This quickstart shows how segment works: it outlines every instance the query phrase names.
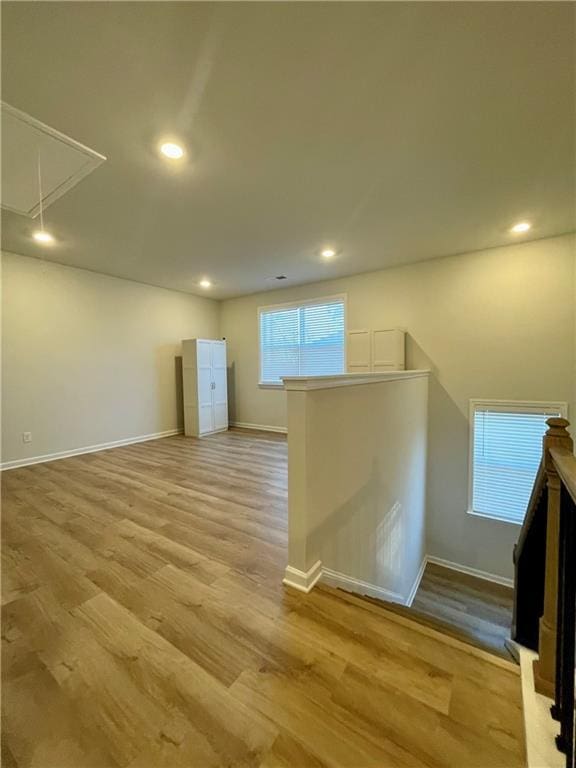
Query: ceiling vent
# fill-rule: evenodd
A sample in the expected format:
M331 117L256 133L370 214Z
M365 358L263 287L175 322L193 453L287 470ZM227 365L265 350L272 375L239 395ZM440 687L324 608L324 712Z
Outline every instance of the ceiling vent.
M106 160L104 156L7 104L0 101L1 109L2 155L2 207L10 211L33 218L37 216L40 210L38 187L38 157L40 156L42 174L43 208L45 209Z

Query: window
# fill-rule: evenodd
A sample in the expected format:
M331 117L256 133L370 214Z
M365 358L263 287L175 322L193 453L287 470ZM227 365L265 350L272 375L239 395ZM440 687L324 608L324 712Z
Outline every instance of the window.
M282 385L282 376L315 375L332 375L345 373L345 299L341 296L321 299L295 305L280 305L261 308L259 312L260 346L260 384Z
M532 488L542 455L542 438L547 429L546 420L552 416L563 416L567 413L566 403L533 403L472 400L470 408L471 430L470 459L470 490L469 513L513 523L521 524L525 515Z

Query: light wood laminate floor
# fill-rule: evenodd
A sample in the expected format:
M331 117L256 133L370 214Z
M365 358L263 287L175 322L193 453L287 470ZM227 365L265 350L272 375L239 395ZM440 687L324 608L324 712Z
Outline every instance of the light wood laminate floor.
M429 618L454 630L458 634L479 646L505 657L510 657L505 644L510 637L513 605L513 590L509 587L494 583L428 562L412 607L420 616Z
M307 596L281 587L286 557L286 441L279 436L233 431L201 440L175 437L9 471L3 474L3 768L210 768L214 766L256 766L277 768L434 766L456 768L515 768L524 764L520 681L516 667L354 597L321 586Z

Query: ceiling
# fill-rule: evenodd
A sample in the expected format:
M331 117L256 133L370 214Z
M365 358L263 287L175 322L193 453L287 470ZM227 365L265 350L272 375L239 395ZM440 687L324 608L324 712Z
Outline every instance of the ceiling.
M107 161L47 209L44 226L56 237L56 244L44 249L31 238L34 220L3 210L3 249L144 282L222 298L559 234L575 229L574 5L570 3L372 3L2 2L2 99L107 157ZM173 137L188 149L183 162L167 161L157 153L158 141ZM534 224L529 234L511 236L509 226L526 218ZM328 262L318 254L324 244L334 245L339 253ZM203 276L214 281L209 292L197 286Z

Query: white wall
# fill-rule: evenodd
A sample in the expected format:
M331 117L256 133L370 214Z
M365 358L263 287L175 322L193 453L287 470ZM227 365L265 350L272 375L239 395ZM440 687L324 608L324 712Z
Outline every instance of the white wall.
M181 428L181 385L176 371L181 339L199 336L218 339L219 304L215 301L12 254L2 254L2 358L3 463ZM32 443L24 444L21 436L24 431L32 432Z
M348 298L348 328L353 329L399 326L408 330L407 367L431 368L428 500L428 554L503 576L512 576L512 548L518 533L517 526L467 515L468 409L469 398L486 398L571 401L574 395L575 316L574 295L574 235L560 237L434 260L368 274L244 297L223 302L220 331L228 339L231 421L286 427L286 393L258 387L258 339L257 310L258 306L345 292ZM573 406L568 414L576 419Z
M300 584L320 560L328 582L352 591L367 592L365 585L370 585L371 595L407 604L420 571L425 553L425 512L428 380L427 373L398 379L389 374L368 383L350 382L346 385L305 391L289 389L287 393L289 425L289 562L285 580L292 584L295 570Z

